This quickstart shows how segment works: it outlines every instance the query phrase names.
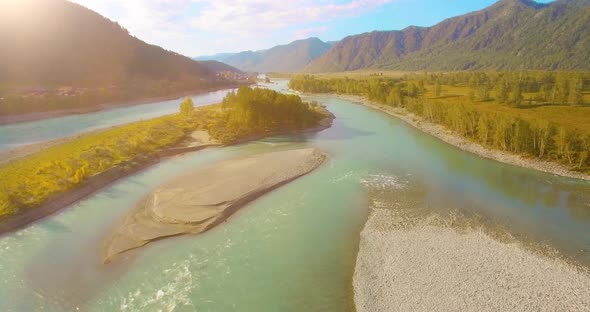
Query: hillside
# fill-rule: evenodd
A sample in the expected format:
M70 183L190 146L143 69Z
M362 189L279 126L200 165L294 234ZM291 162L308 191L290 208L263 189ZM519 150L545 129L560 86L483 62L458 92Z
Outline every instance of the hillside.
M224 53L211 56L206 56L194 58L200 60L207 60L207 59L220 61L245 71L252 72L288 72L299 71L312 61L327 52L333 44L324 42L317 38L310 38L292 42L286 45L280 45L267 50L253 51L248 51L232 54Z
M400 31L384 31L367 33L348 37L336 44L325 54L307 66L305 72L328 72L364 69L417 70L470 70L485 69L508 70L538 69L547 70L590 70L590 0L558 0L549 4L541 4L527 0L502 0L483 10L448 19L431 27L409 27Z
M200 61L201 64L207 67L210 71L215 73L224 72L232 72L236 73L243 74L244 72L232 66L219 61L209 60L207 61Z
M158 80L180 81L210 79L212 74L205 66L191 59L144 42L130 35L127 30L117 24L82 6L63 0L20 0L18 1L0 1L0 41L2 45L0 52L0 83L5 85L30 86L56 86L63 85L90 86L116 84L129 81Z

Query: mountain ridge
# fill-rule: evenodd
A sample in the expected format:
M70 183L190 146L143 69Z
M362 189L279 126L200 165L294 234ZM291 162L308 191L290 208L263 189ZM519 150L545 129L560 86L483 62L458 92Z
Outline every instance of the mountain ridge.
M195 57L194 60L214 60L222 62L247 72L291 72L299 70L321 55L328 51L332 44L323 41L316 37L313 37L305 39L297 40L287 44L278 45L268 49L253 51L252 50L235 53L221 53L216 55Z
M81 5L63 0L21 0L15 5L11 5L11 1L0 1L0 40L3 44L0 54L0 82L21 85L100 85L120 83L131 80L167 80L171 81L209 79L214 76L205 66L187 57L145 42L129 34L127 30L116 23Z
M527 0L501 0L485 9L446 19L435 25L428 27L409 26L401 30L371 32L346 37L334 46L326 53L304 68L304 72L324 72L366 69L416 70L470 70L485 69L508 70L531 69L556 69L569 70L590 68L590 54L585 47L590 46L590 0L559 0L545 4ZM542 35L536 34L541 29Z

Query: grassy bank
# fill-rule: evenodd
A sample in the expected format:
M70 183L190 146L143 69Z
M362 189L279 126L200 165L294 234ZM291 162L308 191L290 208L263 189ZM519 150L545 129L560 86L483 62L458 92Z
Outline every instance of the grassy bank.
M139 162L143 159L151 156L158 151L179 141L193 127L177 115L173 115L130 124L118 127L96 134L82 135L76 139L9 163L0 168L0 190L0 216L16 214L21 210L33 207L40 204L55 194L73 189L92 176L124 163L128 163L133 160Z

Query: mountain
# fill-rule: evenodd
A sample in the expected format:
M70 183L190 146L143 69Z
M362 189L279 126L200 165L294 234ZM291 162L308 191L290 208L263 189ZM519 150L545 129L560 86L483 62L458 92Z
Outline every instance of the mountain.
M213 73L205 66L189 58L153 45L148 44L132 36L121 26L80 5L63 0L29 0L7 1L1 0L0 5L0 79L0 84L24 86L47 86L66 85L89 86L116 84L133 81L196 81L207 80L213 77Z
M276 46L270 49L257 51L248 51L232 54L223 53L212 56L208 59L220 61L245 71L252 72L288 72L299 71L312 61L327 52L333 44L324 42L317 38L308 38L310 39L298 40L285 45ZM197 60L204 60L208 57L198 57Z
M206 61L211 60L223 62L226 59L238 53L218 53L218 54L203 56L194 57L193 59L197 61Z
M590 70L590 0L559 0L546 4L542 4L527 0L502 0L483 10L445 20L431 27L420 27L412 26L400 31L379 31L347 37L335 45L325 54L314 61L304 69L308 72L328 72L367 69L411 70L476 70L483 69L506 70Z
M226 72L231 72L240 74L244 74L244 72L234 67L219 61L211 60L207 60L209 61L200 61L200 63L204 65L211 71L215 73Z

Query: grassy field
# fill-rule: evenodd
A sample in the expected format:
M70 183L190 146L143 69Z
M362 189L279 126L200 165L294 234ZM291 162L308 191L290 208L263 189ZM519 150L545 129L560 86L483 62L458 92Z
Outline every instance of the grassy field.
M535 97L536 93L523 93L524 105L520 107L515 107L498 103L494 100L482 101L471 101L468 99L471 89L467 87L463 87L446 85L442 85L442 96L436 97L431 86L423 95L424 97L433 100L439 100L465 103L482 112L493 112L502 114L513 117L521 118L525 120L534 120L543 119L560 126L572 127L578 130L584 135L590 135L590 92L584 92L584 105L578 105L574 106L568 105L527 105L528 100ZM493 99L496 95L493 91L490 95Z

